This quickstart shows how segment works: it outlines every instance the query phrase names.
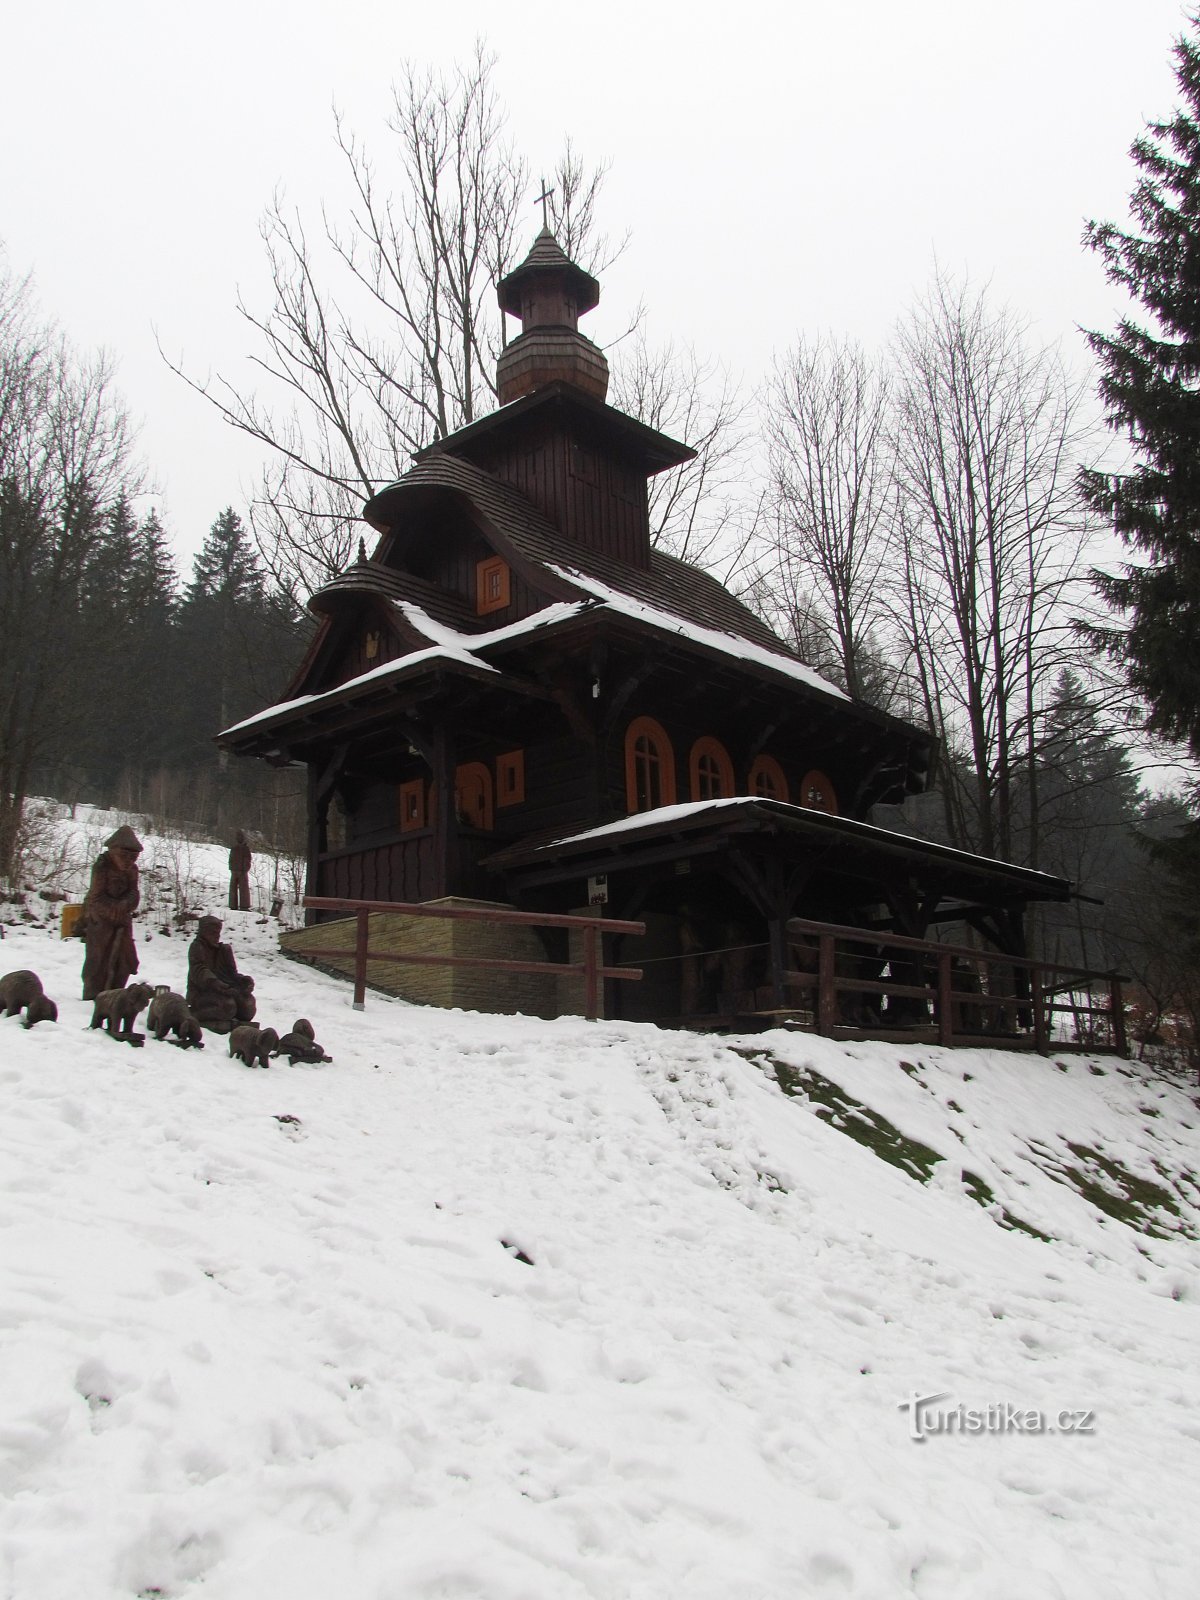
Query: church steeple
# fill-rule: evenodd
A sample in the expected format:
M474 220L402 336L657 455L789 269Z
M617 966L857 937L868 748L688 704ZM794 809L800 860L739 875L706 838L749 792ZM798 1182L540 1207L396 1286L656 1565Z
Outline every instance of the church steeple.
M596 279L568 259L548 228L544 225L525 260L500 282L497 292L501 310L522 320L522 332L503 350L497 365L498 398L501 406L554 381L563 381L602 401L606 398L609 376L607 361L602 351L578 331L578 318L598 304L600 289Z

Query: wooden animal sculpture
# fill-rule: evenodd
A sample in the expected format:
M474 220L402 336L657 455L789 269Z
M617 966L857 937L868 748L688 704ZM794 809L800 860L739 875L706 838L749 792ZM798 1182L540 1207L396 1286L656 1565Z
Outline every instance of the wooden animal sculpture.
M155 995L152 986L145 983L136 983L123 988L105 990L95 997L93 1015L89 1026L94 1029L107 1026L109 1036L138 1047L144 1043L144 1036L133 1029L136 1018Z
M203 1048L203 1034L200 1025L188 1006L184 996L161 985L155 992L147 1014L147 1030L161 1043L172 1031L176 1037L171 1041L182 1048Z
M277 1054L288 1057L289 1065L294 1065L298 1060L308 1064L317 1064L331 1061L332 1057L326 1054L316 1041L313 1026L306 1018L299 1018L294 1022L291 1030L280 1039Z
M42 983L37 974L29 970L21 970L0 978L0 1008L7 1017L17 1016L25 1009L24 1026L29 1029L41 1021L58 1021L57 1005L44 992Z
M239 1059L248 1067L260 1066L266 1069L270 1064L270 1056L279 1050L279 1036L273 1028L259 1028L256 1024L248 1023L235 1027L230 1034L229 1051L230 1057Z
M58 1022L58 1009L56 1003L44 993L31 1000L27 1007L23 1026L27 1029L31 1028L41 1021L47 1021Z

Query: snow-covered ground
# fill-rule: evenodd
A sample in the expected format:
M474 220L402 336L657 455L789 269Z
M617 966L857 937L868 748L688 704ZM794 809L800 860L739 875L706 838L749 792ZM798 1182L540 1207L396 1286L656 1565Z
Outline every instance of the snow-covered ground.
M78 980L82 946L57 938L54 908L29 896L31 924L9 905L0 972L34 967L61 1008L58 1025L0 1021L0 1591L5 1600L113 1600L156 1595L236 1600L780 1600L804 1596L936 1600L1190 1600L1200 1587L1199 1251L1196 1104L1126 1063L834 1043L779 1033L728 1041L614 1023L547 1022L419 1009L372 994L356 1014L347 986L283 960L254 912L227 921L242 966L256 975L261 1020L282 1027L307 1014L334 1063L247 1071L213 1037L200 1053L149 1042L137 1051L90 1032ZM186 945L158 902L138 927L143 978L183 987ZM193 846L183 898L219 910L225 851ZM914 1439L914 1395L926 1420L981 1413L980 1429ZM1074 1432L1015 1430L1009 1407L1081 1423ZM60 882L77 890L79 865L64 851Z

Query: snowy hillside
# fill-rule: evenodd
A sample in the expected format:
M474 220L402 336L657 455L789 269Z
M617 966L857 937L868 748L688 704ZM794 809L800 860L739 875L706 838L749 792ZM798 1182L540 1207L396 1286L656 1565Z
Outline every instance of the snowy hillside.
M612 1023L552 1022L425 1010L373 995L355 1014L347 986L283 960L254 912L228 918L241 966L256 975L261 1020L281 1028L307 1014L334 1063L254 1072L230 1061L219 1038L197 1053L150 1042L137 1051L90 1032L78 982L82 946L57 939L54 907L33 895L7 912L0 973L32 966L61 1007L58 1025L0 1020L0 1591L5 1600L128 1600L136 1595L248 1600L778 1600L807 1596L979 1600L1190 1600L1200 1581L1195 1485L1200 1478L1200 1203L1196 1104L1126 1063L834 1043L779 1033L727 1041ZM183 987L186 941L159 900L137 927L143 978ZM219 910L224 851L195 846L183 898ZM61 823L60 882L76 893L80 868Z

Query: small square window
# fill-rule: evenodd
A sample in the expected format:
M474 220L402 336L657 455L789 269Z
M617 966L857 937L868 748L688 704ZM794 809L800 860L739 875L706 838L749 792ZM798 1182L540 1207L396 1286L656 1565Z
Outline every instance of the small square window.
M417 779L399 785L400 817L400 827L402 832L419 830L426 826L425 784L423 780Z
M477 613L481 615L507 608L511 599L511 576L508 564L501 557L493 557L478 563L476 571L477 589L476 599Z
M496 799L499 806L521 804L525 798L524 750L516 750L497 757Z

